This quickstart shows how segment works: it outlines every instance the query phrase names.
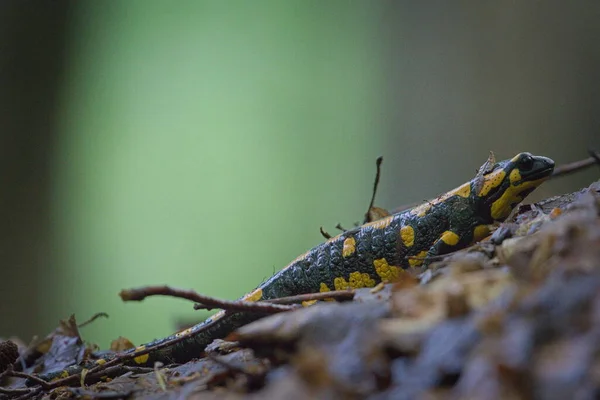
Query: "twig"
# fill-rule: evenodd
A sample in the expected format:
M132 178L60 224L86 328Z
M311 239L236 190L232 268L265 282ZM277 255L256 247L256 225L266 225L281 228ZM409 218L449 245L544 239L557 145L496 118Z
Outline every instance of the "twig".
M49 383L38 377L34 375L29 374L22 372L15 371L11 371L7 373L7 376L9 376L21 378L28 379L38 384L44 389L49 389L50 387Z
M0 372L0 382L1 382L3 378L13 371L13 365L8 365L4 371Z
M149 296L156 295L165 295L183 298L194 301L199 301L203 304L226 309L226 312L237 311L272 312L290 311L298 307L268 303L264 302L226 301L200 295L192 291L173 289L167 286L149 286L149 287L127 290L123 290L120 294L124 301L140 301ZM117 354L114 357L103 364L96 366L88 370L85 379L88 383L94 379L103 375L100 372L106 373L107 370L114 370L113 366L143 355L168 347L172 346L187 339L189 335L183 334L172 339L155 345L129 352ZM48 389L78 383L81 379L81 372L80 372L64 378L45 383ZM206 327L211 326L210 322ZM197 334L197 331L192 334Z
M67 388L67 390L79 398L102 399L122 399L130 397L134 392L134 390L124 391L126 392L110 391L104 391L100 392L96 391L88 390L81 388Z
M131 366L123 365L122 367L124 371L129 372L133 374L143 374L151 372L155 369L151 367L147 367ZM178 364L170 364L164 367L169 367Z
M40 385L39 387L35 388L16 388L12 389L0 387L0 393L13 396L20 395L24 395L18 398L26 399L35 395L43 389L48 389L48 383L38 378L31 375L19 372L13 370L13 366L9 365L7 369L0 374L0 379L6 376L11 377L18 377L22 378L31 379Z
M341 227L341 223L339 223L334 227L337 229L343 232L345 232L348 230L346 229L342 226Z
M260 312L269 313L274 313L293 310L295 308L284 305L265 303L267 302L252 302L241 300L232 301L219 299L202 295L192 290L185 290L174 288L165 285L163 286L149 286L138 288L122 290L120 294L123 301L140 301L150 296L162 295L186 299L201 304L203 309L208 309L219 308L232 311Z
M377 211L385 211L385 217L389 213L385 210L374 207L374 203L380 179L381 171L381 165L383 160L383 156L379 156L376 160L376 174L374 182L371 200L367 210L364 215L364 219L363 224L373 221L377 219L382 218L382 216L377 216ZM325 239L330 239L332 236L321 227L320 232ZM348 231L339 223L334 227L343 232ZM355 222L354 225L356 227L360 226L360 222Z
M35 389L23 388L17 388L11 389L3 387L0 387L0 393L3 394L12 395L25 394L29 394L32 390L36 390Z
M27 393L22 396L12 399L14 400L26 400L39 394L42 390L41 386L36 388L33 388Z
M367 223L372 221L371 216L371 211L373 207L381 175L381 165L383 160L383 156L379 156L376 160L376 174L375 178L372 192L372 196L367 210L365 214L363 223Z
M320 227L319 229L321 234L325 239L329 239L333 237L327 232L322 228L324 227Z
M585 159L565 164L555 168L551 178L554 178L565 175L580 171L596 164L600 166L600 154L593 150L588 150L591 156Z
M100 317L108 318L109 317L107 313L103 312L100 312L93 315L93 316L86 321L82 322L83 323L78 324L78 328L81 328L91 323Z
M302 303L300 302L308 301L329 299L344 300L349 300L353 299L355 292L352 290L338 290L340 291L321 292L304 294L260 301L256 303L279 304L284 305ZM202 304L194 304L194 310L207 309Z
M593 149L588 149L588 153L589 153L591 157L595 159L596 163L600 165L600 153L597 151Z
M345 300L352 300L355 294L354 290L337 290L339 291L320 292L316 293L312 293L290 296L267 300L263 301L266 302L276 304L289 304L300 303L305 301L320 300L328 299Z
M22 388L14 389L10 389L0 386L0 394L13 395L28 393L33 389Z

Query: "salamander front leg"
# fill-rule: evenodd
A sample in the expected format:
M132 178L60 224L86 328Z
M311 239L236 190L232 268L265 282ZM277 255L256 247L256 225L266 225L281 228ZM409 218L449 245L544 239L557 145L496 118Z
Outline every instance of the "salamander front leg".
M459 245L461 241L460 236L456 233L450 230L447 230L442 234L438 240L436 240L429 250L428 250L423 263L426 266L432 262L437 260L439 256L450 253L454 251L458 250L463 247Z

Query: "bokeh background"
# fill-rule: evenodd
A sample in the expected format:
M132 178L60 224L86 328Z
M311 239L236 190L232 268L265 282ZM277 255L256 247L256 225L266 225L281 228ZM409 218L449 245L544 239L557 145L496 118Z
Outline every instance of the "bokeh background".
M84 338L105 347L120 334L138 343L171 333L179 322L202 320L207 314L193 311L190 303L166 298L151 298L142 303L122 303L116 293L122 288L151 284L168 284L231 300L250 290L301 253L322 241L319 225L333 233L338 222L348 226L361 219L370 198L376 156L384 155L383 174L377 204L390 209L437 195L469 179L491 150L504 159L524 150L548 156L562 163L586 157L587 148L600 148L600 102L600 1L587 1L291 1L62 1L44 2L0 1L0 257L0 336L16 335L27 341L54 328L58 320L74 313L81 322L100 310L111 315L82 330ZM597 168L545 184L534 199L577 189L598 178Z

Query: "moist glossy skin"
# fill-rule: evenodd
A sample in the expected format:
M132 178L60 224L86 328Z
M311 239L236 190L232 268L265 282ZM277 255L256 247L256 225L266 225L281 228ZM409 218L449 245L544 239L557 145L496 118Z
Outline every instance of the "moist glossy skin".
M550 158L521 153L511 159L496 163L487 174L476 178L445 194L414 208L347 231L319 245L300 256L253 291L240 299L247 301L256 301L300 294L352 288L371 287L382 281L393 281L403 269L419 267L426 262L428 257L448 253L465 247L489 235L488 224L506 219L514 207L552 174L554 163ZM234 329L260 317L258 314L227 314L220 312L203 322L177 334L140 346L130 351L142 351L147 347L161 345L165 347L134 359L133 364L152 365L156 361L181 363L201 356L205 347L216 338L224 337ZM82 369L76 366L65 371L70 374ZM48 379L59 374L50 374L44 378Z

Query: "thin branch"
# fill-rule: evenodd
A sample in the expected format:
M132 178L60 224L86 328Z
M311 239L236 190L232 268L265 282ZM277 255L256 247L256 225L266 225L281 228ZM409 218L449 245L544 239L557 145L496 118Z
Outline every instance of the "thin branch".
M306 301L310 301L330 299L341 300L352 300L355 294L354 290L341 290L337 291L321 292L297 295L265 300L260 301L256 303L279 304L285 305L302 303ZM202 304L194 304L194 310L207 309Z
M109 318L108 314L104 312L100 312L95 314L86 321L82 322L83 323L78 324L78 328L81 328L93 322L100 317Z
M50 387L49 383L38 377L34 375L29 374L22 372L15 371L11 371L7 373L7 376L9 376L21 378L28 379L36 383L42 387L44 389L49 389Z
M346 229L342 226L341 227L341 223L339 223L334 227L337 229L343 232L345 232L348 230Z
M120 294L123 301L140 301L150 296L160 295L186 299L201 304L203 309L207 309L220 308L225 310L236 311L274 313L288 311L296 308L284 305L274 304L263 302L252 302L241 300L230 301L202 295L192 290L185 290L174 288L165 285L163 286L149 286L138 288L122 290Z
M25 395L12 399L15 400L26 400L33 397L38 395L42 390L41 386L36 388L32 388L29 393L23 394Z
M376 160L376 174L375 178L372 192L372 196L367 210L364 216L364 223L372 222L371 213L374 204L377 191L380 180L381 172L381 165L383 161L383 157L379 156Z
M591 157L577 161L565 164L555 168L551 178L555 178L561 176L571 174L587 168L594 165L600 165L600 156L596 151L590 150Z
M290 296L267 300L263 300L266 302L276 304L289 304L300 303L305 301L322 300L326 299L347 300L352 300L355 294L354 290L337 290L339 291L320 292L316 293L312 293Z
M323 227L320 227L319 229L321 234L325 239L329 239L333 237L328 233L328 232L323 229Z
M3 394L12 395L25 394L29 394L32 390L36 389L22 388L9 389L4 387L0 387L0 393Z
M222 301L204 296L199 295L191 291L175 291L165 286L158 287L149 287L141 289L154 289L149 291L137 289L121 292L121 296L125 301L132 300L141 300L150 295L171 295L175 292L179 297L194 301L201 300L204 305L207 299L211 301L213 306L223 306L236 305L232 308L227 308L227 312L237 309L243 311L251 311L246 306L239 308L240 303L257 306L252 311L264 311L268 309L278 309L278 311L287 311L297 308L287 306L273 302L239 302ZM140 356L171 346L187 339L191 335L199 332L189 333L161 343L131 352L118 354L112 359L101 365L95 367L88 370L86 377L86 383L97 376L102 376L101 372L105 372L116 365ZM324 298L349 298L354 294L350 291L334 291L336 292L319 293L296 296L292 296L298 301L306 301L301 299L313 300ZM44 382L45 387L49 389L78 383L81 378L81 372L67 377L50 382ZM283 303L290 301L290 298L277 299Z

